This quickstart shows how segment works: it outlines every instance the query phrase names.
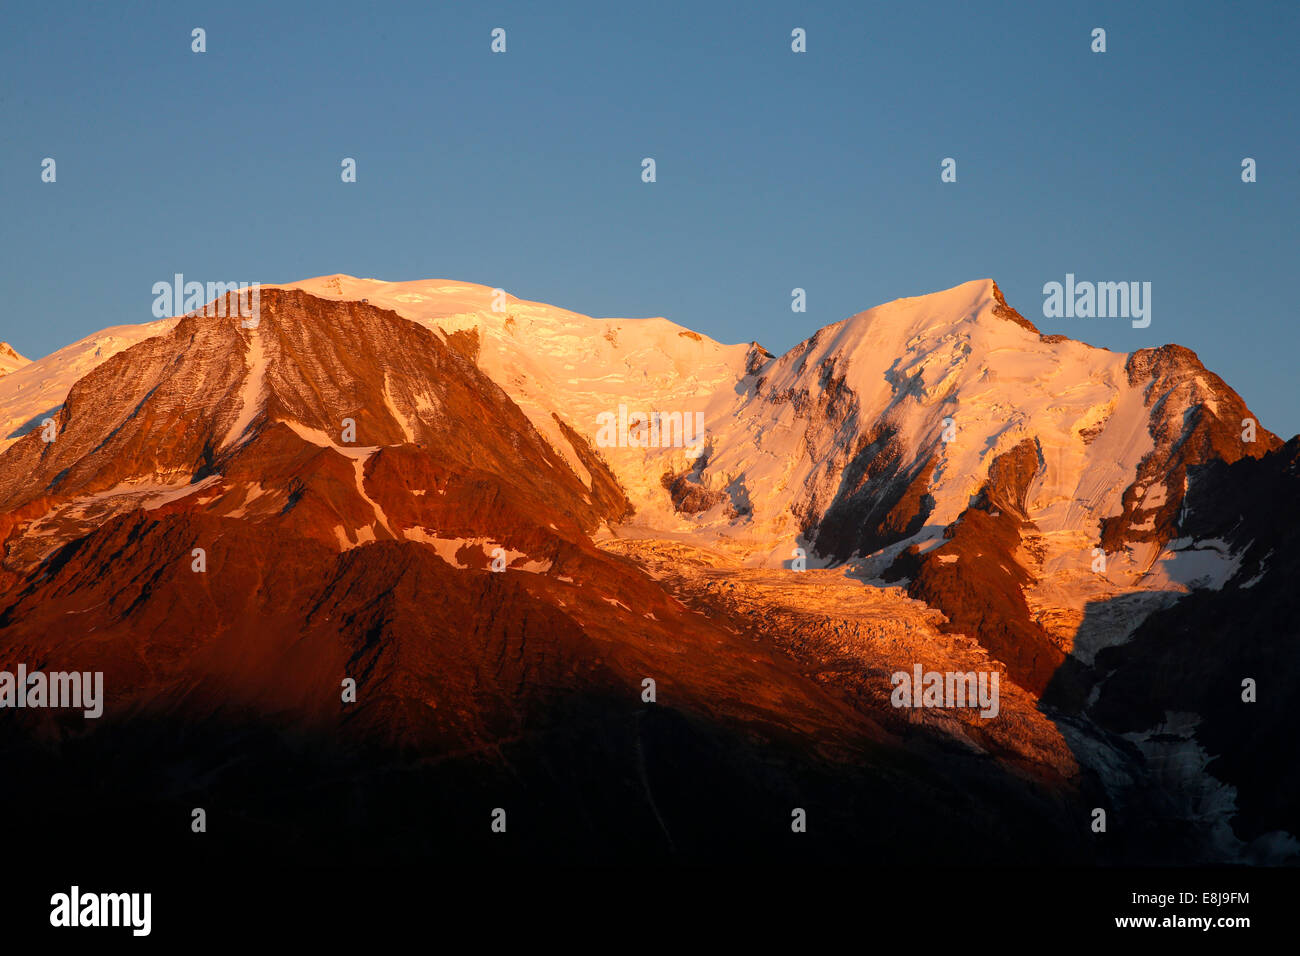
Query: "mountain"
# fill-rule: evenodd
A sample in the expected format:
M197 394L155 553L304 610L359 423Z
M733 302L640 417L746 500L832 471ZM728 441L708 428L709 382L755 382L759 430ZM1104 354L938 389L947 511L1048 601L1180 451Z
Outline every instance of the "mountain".
M1017 503L998 520L1012 532L1001 545L1016 572L972 589L1007 596L986 634L1018 676L1039 690L1069 652L1088 660L1102 647L1126 638L1135 622L1129 614L1085 620L1085 608L1121 598L1126 607L1157 608L1200 584L1221 583L1232 570L1232 557L1177 538L1175 527L1189 469L1210 461L1262 456L1282 443L1262 426L1243 442L1243 421L1255 418L1236 394L1187 350L1172 345L1125 355L1046 335L1008 306L996 284L985 279L932 295L892 302L821 330L777 359L756 345L727 347L661 320L596 320L512 299L503 314L489 311L490 289L463 285L378 282L331 277L300 284L308 291L341 299L365 295L429 326L470 332L479 339L481 365L571 463L580 467L559 429L563 422L594 445L600 414L627 403L632 410L702 413L708 434L706 453L692 460L682 448L600 448L636 511L614 535L685 535L744 564L778 566L799 546L830 564L855 563L867 577L912 578L911 591L968 625L956 579L977 580L952 566L968 540L972 556L987 545L967 509L1005 462L1027 456ZM1096 546L1106 553L1105 572L1094 572ZM950 543L964 517L967 530Z
M1174 345L1122 355L1037 331L988 279L881 306L827 327L779 357L754 344L726 346L663 319L594 319L461 282L392 282L331 276L263 289L256 327L200 314L103 331L0 380L8 445L0 456L0 665L104 671L107 716L94 727L27 710L2 739L20 785L7 798L14 807L50 806L50 742L61 741L66 764L120 795L103 813L126 814L165 851L168 814L207 799L244 808L235 839L247 850L282 828L286 804L304 808L309 821L271 840L299 855L346 817L368 858L485 850L457 821L508 798L531 821L519 852L591 861L643 852L699 861L734 855L829 859L912 846L946 858L966 846L982 861L1194 861L1288 857L1296 822L1266 794L1265 750L1224 758L1239 724L1208 689L1181 708L1140 691L1177 658L1273 674L1295 687L1276 655L1296 616L1281 582L1295 542L1260 511L1260 495L1288 491L1295 457L1193 353ZM922 669L1002 674L1000 713L892 707L890 676ZM1182 611L1211 598L1218 621L1267 592L1257 645L1231 647ZM1181 753L1203 754L1175 778L1152 770L1174 710ZM1094 840L1086 822L1093 807L1136 808L1111 842ZM408 842L394 828L419 806L447 825ZM704 424L702 441L667 441L656 415ZM1260 741L1287 742L1275 702L1254 712ZM790 808L813 806L818 836L790 843ZM357 681L356 702L340 699L345 678Z

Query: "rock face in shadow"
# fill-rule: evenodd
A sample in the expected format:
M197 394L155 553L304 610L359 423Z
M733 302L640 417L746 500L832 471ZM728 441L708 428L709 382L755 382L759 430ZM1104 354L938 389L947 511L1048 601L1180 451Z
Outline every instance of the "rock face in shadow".
M813 537L816 552L840 562L857 554L869 554L917 533L930 515L934 502L927 489L938 458L937 454L910 463L895 428L881 425L859 439L859 449L845 466L836 496L818 521L803 530Z
M1220 590L1201 589L1144 619L1129 642L1102 650L1087 677L1084 696L1058 680L1047 688L1043 703L1085 716L1106 731L1132 741L1149 776L1124 789L1135 800L1169 800L1174 793L1190 804L1180 808L1183 818L1196 814L1201 820L1201 835L1217 827L1224 850L1248 861L1274 863L1300 860L1300 817L1295 796L1300 790L1300 771L1289 757L1300 749L1300 730L1291 715L1300 678L1300 661L1295 652L1300 633L1300 602L1295 585L1300 564L1300 441L1297 437L1269 453L1191 469L1180 533L1205 547L1229 548L1241 556L1237 573ZM1245 701L1247 680L1254 682L1254 702Z

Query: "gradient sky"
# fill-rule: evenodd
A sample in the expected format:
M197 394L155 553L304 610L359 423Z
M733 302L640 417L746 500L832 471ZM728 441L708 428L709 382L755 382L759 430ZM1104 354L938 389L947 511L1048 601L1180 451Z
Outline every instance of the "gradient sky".
M1300 3L694 3L662 1L636 4L582 3L6 3L0 13L0 189L0 337L35 358L106 325L151 320L152 284L180 272L196 280L282 282L336 272L387 279L451 278L504 287L512 294L600 316L664 316L726 342L757 340L778 354L824 325L882 302L989 276L1038 327L1122 351L1178 341L1242 394L1266 427L1288 436L1300 430L1295 388L1300 152L1297 105ZM1139 331L1121 319L1043 319L1043 284L1070 273L1092 281L1151 281L1153 324ZM491 55L489 32L505 27L509 52ZM340 182L342 157L358 160L358 183ZM942 158L957 159L957 184L939 182ZM808 53L790 52L790 30L807 29ZM207 29L208 53L191 53L190 30ZM791 313L790 290L807 289L808 313ZM1259 182L1241 183L1240 161L1257 159ZM1108 53L1090 52L1090 31L1107 29ZM658 161L658 183L640 182L644 156ZM40 182L40 162L55 157L58 183Z

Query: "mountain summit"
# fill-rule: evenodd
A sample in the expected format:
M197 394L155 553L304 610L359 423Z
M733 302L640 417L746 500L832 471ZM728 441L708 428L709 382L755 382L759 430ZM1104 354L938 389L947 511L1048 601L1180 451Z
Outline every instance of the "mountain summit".
M0 342L0 376L6 375L28 364L30 360L22 356L10 345L6 342Z

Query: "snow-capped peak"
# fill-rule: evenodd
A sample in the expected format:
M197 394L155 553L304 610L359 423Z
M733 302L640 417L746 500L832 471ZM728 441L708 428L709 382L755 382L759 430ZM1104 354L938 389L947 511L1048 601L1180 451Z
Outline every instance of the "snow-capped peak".
M6 375L30 363L30 360L21 355L8 342L0 342L0 375Z

